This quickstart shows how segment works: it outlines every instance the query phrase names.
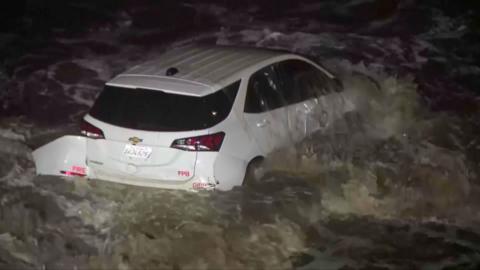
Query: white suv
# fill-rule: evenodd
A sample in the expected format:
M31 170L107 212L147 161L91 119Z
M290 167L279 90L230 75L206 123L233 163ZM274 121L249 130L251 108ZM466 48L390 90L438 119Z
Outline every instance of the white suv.
M35 150L33 154L38 174L77 176L145 186L191 190L210 189L228 190L242 183L255 164L273 150L299 141L316 130L326 127L342 113L341 88L333 75L320 66L301 56L289 53L263 49L210 46L195 46L170 51L158 59L137 66L117 76L108 82L88 114L84 117L81 128L82 136L65 136Z

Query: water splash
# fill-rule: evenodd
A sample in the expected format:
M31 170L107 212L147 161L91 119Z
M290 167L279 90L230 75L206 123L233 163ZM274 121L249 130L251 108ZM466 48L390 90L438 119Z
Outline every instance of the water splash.
M430 112L417 93L417 85L411 77L392 76L375 67L345 62L329 65L342 77L345 88L342 97L348 111L343 118L301 142L274 153L266 159L267 174L260 184L250 187L215 193L190 193L123 186L99 181L65 180L53 177L34 177L28 151L24 144L32 134L43 133L19 128L3 128L0 154L2 177L0 188L4 189L1 208L0 240L10 256L6 260L10 266L73 266L101 269L170 268L187 269L236 268L289 269L309 263L337 268L362 262L359 251L367 249L371 257L379 250L385 239L371 238L370 228L390 228L402 239L416 233L429 240L431 227L415 229L411 224L429 222L475 228L480 220L478 194L480 149L476 137L480 128L476 117L460 118L450 114ZM425 242L459 254L466 254L467 247L450 245L436 239ZM464 241L472 245L476 235L470 228ZM392 253L399 257L403 251L397 246L391 246ZM365 224L352 237L347 234L359 224ZM63 254L62 260L55 260L55 254ZM468 250L478 250L473 244ZM61 224L59 229L51 224Z
M478 269L479 234L480 150L477 137L480 131L479 112L462 118L452 114L431 112L417 93L416 81L411 77L390 70L401 67L420 68L426 61L426 56L420 53L430 44L415 40L334 32L336 28L311 20L309 33L299 32L291 22L301 23L301 19L271 23L255 20L254 15L238 13L236 20L219 9L219 20L224 26L219 33L205 33L172 43L171 47L203 40L220 44L246 44L279 48L331 59L324 64L341 76L345 85L343 97L349 111L342 120L298 143L271 155L265 165L269 172L260 185L219 193L191 193L145 189L95 181L69 180L53 177L35 177L25 144L38 145L31 139L36 135L54 136L57 131L34 126L2 128L0 136L0 268L117 269L168 268L183 269L241 269L250 268L273 269L325 269L389 267L393 269L450 266L460 269ZM86 76L81 100L88 104L94 97L94 89L112 74L120 72L125 67L157 55L164 47L147 48L125 44L126 40L106 36L114 42L119 52L106 56L80 54L78 64L96 72L92 80ZM75 104L77 96L53 83L49 87L49 101L59 94L61 103L67 98ZM359 59L378 64L350 64ZM35 86L43 83L38 77L30 76ZM5 119L6 125L13 127L17 119ZM86 108L72 108L79 117ZM22 97L13 90L15 98Z
M344 94L345 100L355 106L353 110L345 116L343 126L333 126L328 132L319 132L292 148L276 153L269 158L269 165L272 170L285 171L317 183L322 195L322 206L329 211L344 214L371 215L383 218L425 218L432 217L452 219L469 216L457 210L463 208L468 201L471 194L471 181L475 181L474 168L465 155L466 145L461 145L460 138L451 133L448 135L453 147L438 143L439 138L463 120L445 122L444 114L435 115L428 112L417 93L416 85L411 77L398 78L370 71L359 76L357 70L366 70L361 64L344 73L346 90ZM459 133L464 137L469 135Z

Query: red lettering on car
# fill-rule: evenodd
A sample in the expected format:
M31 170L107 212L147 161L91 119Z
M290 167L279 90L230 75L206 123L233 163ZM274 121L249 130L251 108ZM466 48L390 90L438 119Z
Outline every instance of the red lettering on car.
M209 187L209 184L207 183L195 182L192 184L192 187L194 190L198 190L205 189Z
M72 166L71 171L75 173L80 174L86 175L86 169L85 167L77 166Z
M87 168L80 166L72 166L70 170L65 171L65 170L60 171L61 174L68 176L76 176L83 177L87 176Z
M188 176L190 176L190 172L188 171L179 171L177 172L178 176L190 177Z

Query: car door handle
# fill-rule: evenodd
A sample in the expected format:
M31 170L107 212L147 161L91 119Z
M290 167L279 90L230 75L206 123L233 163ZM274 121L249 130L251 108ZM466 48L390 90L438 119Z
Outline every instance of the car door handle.
M297 108L297 113L300 113L309 114L313 111L313 107L306 104L302 104L304 105L301 108Z
M297 109L296 111L297 113L308 114L311 112L311 109L305 108L301 109Z
M329 116L328 114L324 109L321 113L320 117L319 118L319 123L321 128L327 127L329 123Z
M270 122L269 120L265 119L264 119L261 121L256 123L256 126L259 127L263 127L269 124Z

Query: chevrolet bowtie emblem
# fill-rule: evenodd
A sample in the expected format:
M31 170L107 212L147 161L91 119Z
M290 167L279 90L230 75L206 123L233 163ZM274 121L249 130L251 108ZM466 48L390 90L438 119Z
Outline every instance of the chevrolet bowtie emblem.
M131 137L128 139L129 141L132 145L136 145L141 142L143 141L143 139L136 137Z

